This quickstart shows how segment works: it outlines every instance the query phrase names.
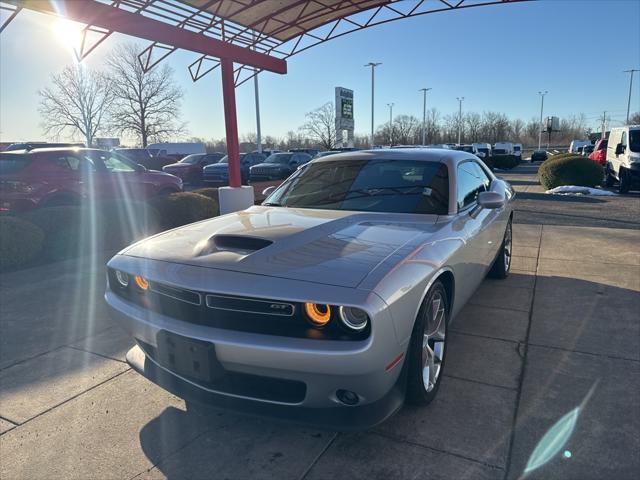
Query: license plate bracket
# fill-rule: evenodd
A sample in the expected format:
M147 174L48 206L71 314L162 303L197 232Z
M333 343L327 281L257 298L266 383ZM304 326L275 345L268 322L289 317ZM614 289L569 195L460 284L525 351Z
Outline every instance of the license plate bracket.
M182 336L162 329L157 335L158 357L159 363L177 374L195 380L207 382L213 381L224 375L224 370L217 358L215 347L213 343Z

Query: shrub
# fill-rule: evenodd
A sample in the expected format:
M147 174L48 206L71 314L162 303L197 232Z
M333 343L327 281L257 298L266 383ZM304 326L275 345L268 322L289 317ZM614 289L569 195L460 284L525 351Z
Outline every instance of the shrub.
M0 270L22 266L27 264L38 256L42 250L44 240L45 236L43 231L37 226L23 219L11 216L0 216Z
M195 193L206 196L207 197L218 202L218 189L216 188L209 187L205 188L202 188L194 190L190 193Z
M570 157L574 157L578 154L572 153L568 153L564 152L566 153L554 154L556 155L550 155L547 160L548 161L553 160L557 160Z
M152 206L145 202L117 200L99 203L97 209L100 214L102 222L98 229L103 240L103 246L107 247L120 248L159 231L161 226L160 217L156 209Z
M490 157L492 164L492 168L505 169L511 169L516 167L519 163L519 157L512 155L494 155Z
M159 214L162 227L168 229L191 223L216 216L218 213L217 202L201 194L190 192L181 192L162 197L156 197L150 201L151 205L156 209Z
M591 187L599 185L603 179L603 167L596 162L585 157L574 154L560 158L555 158L542 164L538 171L539 180L545 189L551 189L559 186L568 185L573 185Z
M46 247L43 252L44 258L50 260L59 260L73 257L102 249L103 245L100 225L104 222L99 210L92 210L86 207L70 206L57 206L37 209L22 214L24 219L38 226L44 232Z

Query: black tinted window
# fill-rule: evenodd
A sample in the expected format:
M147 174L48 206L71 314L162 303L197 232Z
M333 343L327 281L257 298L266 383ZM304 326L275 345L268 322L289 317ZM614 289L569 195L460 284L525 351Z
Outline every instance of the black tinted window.
M475 203L479 193L486 190L490 181L482 171L483 176L481 176L479 171L480 167L474 162L466 162L459 165L458 169L457 188L457 198L458 210L462 210Z
M447 167L441 163L421 161L380 160L346 160L314 163L300 170L269 198L266 203L272 203L293 207L404 213L437 214L448 214L448 180Z
M27 155L15 154L0 153L0 174L8 174L15 173L21 170L25 167L30 163L29 157Z

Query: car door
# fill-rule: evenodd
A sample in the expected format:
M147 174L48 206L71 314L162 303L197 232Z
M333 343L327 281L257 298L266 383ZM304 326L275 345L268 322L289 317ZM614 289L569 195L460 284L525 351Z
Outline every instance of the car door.
M480 193L487 190L487 183L488 177L483 178L476 167L477 163L471 159L458 164L456 177L457 217L454 228L459 231L464 242L458 256L458 270L466 280L456 294L465 303L483 280L487 272L492 236L490 228L493 217L490 210L479 207L476 199Z
M49 193L64 194L71 194L78 197L85 198L94 193L100 190L101 185L95 185L96 179L96 170L92 162L88 161L75 153L65 152L47 152L46 159L55 167L51 169L47 169L47 176L46 181L49 186Z
M100 151L95 150L89 152L85 157L91 159L96 166L97 173L96 176L102 190L102 196L106 198L121 199L143 199L153 196L156 192L156 187L153 183L150 175L146 175L138 165L119 155L112 152Z

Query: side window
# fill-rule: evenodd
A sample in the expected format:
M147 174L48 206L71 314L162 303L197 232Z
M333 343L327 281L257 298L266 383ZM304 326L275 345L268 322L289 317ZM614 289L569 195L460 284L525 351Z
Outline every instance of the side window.
M78 157L66 155L57 155L49 159L60 168L67 170L76 172L83 171L95 171L93 164L89 161Z
M264 155L260 154L257 154L253 156L251 163L251 165L256 165L260 163L263 163L266 157Z
M485 186L482 179L478 177L474 162L466 162L458 165L457 188L457 199L458 211L462 211L475 203L479 193L485 190Z
M483 168L474 160L471 164L476 175L481 181L484 187L484 191L490 190L491 181L492 181Z
M113 173L131 173L136 171L133 165L123 158L112 154L102 154L98 157L103 163L107 171Z
M626 131L623 131L620 143L625 147L627 146L627 135Z

